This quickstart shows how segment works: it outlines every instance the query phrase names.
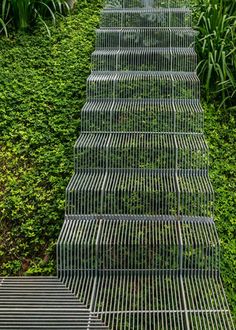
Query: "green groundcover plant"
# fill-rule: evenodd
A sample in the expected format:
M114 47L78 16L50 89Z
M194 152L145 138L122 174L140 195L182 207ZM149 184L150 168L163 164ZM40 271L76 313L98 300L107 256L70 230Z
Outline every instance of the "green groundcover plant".
M99 22L99 3L94 0L88 4L80 1L80 6L74 14L60 19L56 27L50 26L53 37L49 38L43 34L44 28L40 21L34 34L15 34L8 38L0 38L1 53L0 58L0 164L1 171L0 184L0 270L2 275L15 274L52 274L55 270L55 243L61 229L64 215L65 190L73 170L73 147L80 130L80 111L85 101L86 80L90 70L90 58L94 45L95 29Z

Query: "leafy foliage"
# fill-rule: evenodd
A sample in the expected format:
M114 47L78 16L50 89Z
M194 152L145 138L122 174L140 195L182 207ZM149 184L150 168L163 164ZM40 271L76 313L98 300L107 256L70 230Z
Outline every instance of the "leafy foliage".
M196 12L200 14L197 25L200 34L197 43L197 48L200 59L199 66L199 71L201 79L205 82L205 89L207 100L214 99L219 100L220 108L223 104L228 107L235 106L236 96L236 6L235 1L227 0L197 0Z
M218 110L212 105L205 104L204 108L205 112L205 130L210 152L211 178L215 192L215 218L217 229L221 244L221 271L223 278L228 300L233 311L235 320L236 320L236 276L235 272L236 264L236 219L235 215L236 203L236 169L235 165L236 155L235 151L236 135L236 119L233 111L225 110Z
M0 165L1 169L0 184L0 254L1 258L0 271L2 275L19 274L51 274L55 269L54 246L62 226L64 211L64 196L66 187L73 170L73 146L79 133L80 121L80 110L85 101L85 91L86 79L90 71L90 55L93 49L95 28L99 19L99 5L97 1L93 1L82 10L61 20L57 29L52 28L53 34L51 40L42 36L42 26L38 28L36 35L30 36L23 34L11 39L0 39L1 50L0 73Z
M25 31L34 25L38 18L43 24L45 26L48 33L50 36L50 31L47 24L44 19L46 17L51 16L54 22L56 21L55 13L62 13L66 10L70 10L66 0L1 0L0 5L0 25L2 25L2 32L4 31L7 36L8 34L8 26L12 26L18 30Z

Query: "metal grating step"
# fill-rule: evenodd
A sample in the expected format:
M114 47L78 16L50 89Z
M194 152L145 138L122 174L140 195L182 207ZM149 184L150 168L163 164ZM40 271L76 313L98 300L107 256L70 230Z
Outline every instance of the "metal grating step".
M81 134L76 143L75 148L75 173L81 170L91 169L106 170L107 168L112 169L165 169L191 169L208 170L208 149L203 135L181 135L152 133L95 133L91 134Z
M106 28L96 30L96 49L98 50L107 49L112 50L119 49L142 48L148 48L183 47L185 48L193 46L197 32L192 29L188 28L130 28Z
M138 100L123 100L109 101L99 100L87 102L83 108L81 114L82 128L82 132L141 132L184 133L194 134L203 133L203 111L199 102L195 102L192 100L169 100L164 101L152 100Z
M109 28L118 27L181 27L192 27L192 18L191 11L186 8L159 9L149 8L131 8L129 9L116 9L114 10L110 9L106 9L102 11L101 20L101 27L111 27Z
M110 215L98 217L85 215L86 216L70 216L66 217L59 239L57 247L59 276L65 280L69 277L77 277L76 272L91 274L99 273L104 275L109 274L127 274L131 272L140 273L166 274L173 275L188 274L217 276L219 272L219 243L214 222L211 218L194 217L154 216L129 216L125 215L115 216Z
M116 9L127 8L172 8L186 7L186 5L189 5L189 1L185 0L106 0L106 8Z
M176 277L166 276L158 277L154 275L133 275L115 276L117 275L98 277L98 282L96 294L94 300L94 311L99 314L104 322L109 325L110 329L148 330L153 329L168 330L197 329L201 330L232 329L232 323L229 311L220 280L216 278L203 279L184 277Z
M127 272L121 273L115 271L113 272L83 276L82 273L78 273L76 287L81 292L79 296L85 296L92 307L92 311L102 319L104 323L108 325L110 330L148 330L152 329L159 330L203 330L230 330L234 329L228 306L221 281L217 275L213 277L209 277L194 275L194 271L188 275L178 276L175 274L158 275L154 273ZM90 285L93 289L90 296L87 289ZM87 282L85 287L83 280L86 276Z
M92 71L156 71L193 72L196 70L197 62L197 56L195 51L191 48L161 48L157 49L153 48L135 48L137 49L123 50L103 50L95 51L92 55Z
M171 100L199 100L200 96L200 82L196 73L178 72L168 72L142 71L140 72L136 71L132 72L126 71L121 72L94 72L88 77L87 84L87 101L100 100L118 100L122 99L135 100L141 99L145 100L148 99Z
M67 188L66 199L67 203L66 210L66 214L128 214L161 215L174 215L179 214L189 216L212 216L213 189L208 176L203 173L196 171L163 171L141 170L108 170L107 173L87 170L74 174Z
M92 329L96 330L101 329L108 329L99 318L92 314L89 309L76 298L65 286L58 278L36 277L31 277L19 278L16 277L12 278L4 278L0 279L0 329L23 329L81 329L85 330Z

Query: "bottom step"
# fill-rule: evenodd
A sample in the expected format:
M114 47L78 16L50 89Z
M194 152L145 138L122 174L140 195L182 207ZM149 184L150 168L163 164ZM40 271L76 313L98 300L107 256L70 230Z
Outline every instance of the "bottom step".
M64 284L55 277L12 277L10 278L0 278L0 328L5 330L9 329L13 330L38 329L60 329L107 330L108 328L95 316L91 314L89 309L84 305L66 288Z
M112 272L104 272L97 276L91 276L82 273L67 283L78 295L79 299L86 301L88 305L92 302L92 312L107 325L112 330L234 330L229 308L225 296L223 287L220 278L216 276L209 277L196 275L192 274L187 276L170 275L158 275L154 272L144 273L132 271L116 271Z
M22 329L58 329L109 330L229 330L234 329L231 317L220 278L216 277L184 276L158 275L150 274L110 272L95 276L83 275L72 279L76 285L79 299L58 279L45 277L0 278L0 329ZM93 288L89 304L90 308L79 301L89 295L88 285Z

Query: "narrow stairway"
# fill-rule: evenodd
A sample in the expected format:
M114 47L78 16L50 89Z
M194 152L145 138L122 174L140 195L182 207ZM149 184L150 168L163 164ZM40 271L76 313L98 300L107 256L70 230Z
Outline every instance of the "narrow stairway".
M92 72L87 81L87 102L82 111L82 132L75 145L75 171L66 191L66 218L58 243L58 274L63 283L96 315L111 329L124 330L177 329L234 329L219 274L219 243L213 218L213 191L208 172L208 149L203 133L203 112L200 102L200 82L196 72L197 60L194 43L197 34L192 28L192 14L182 1L138 0L110 0L102 11L101 26L96 32L96 48L92 56Z
M75 162L74 172L66 191L66 215L57 246L58 278L8 278L0 280L0 329L61 329L162 330L234 330L233 324L221 281L219 269L220 255L219 241L213 219L213 208L214 194L208 172L208 149L203 132L203 112L200 102L200 82L196 72L197 60L194 43L197 34L192 28L192 15L183 0L108 0L101 16L101 26L96 32L96 48L92 55L92 72L87 81L87 101L81 112L82 130L74 148Z

